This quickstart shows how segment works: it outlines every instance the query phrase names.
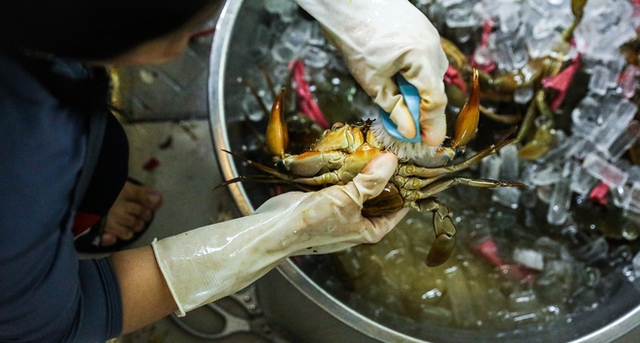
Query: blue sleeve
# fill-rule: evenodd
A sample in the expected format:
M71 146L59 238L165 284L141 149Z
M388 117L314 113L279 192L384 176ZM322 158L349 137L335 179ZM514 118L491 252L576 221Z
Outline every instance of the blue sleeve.
M85 157L88 118L84 115L60 108L55 100L12 60L0 54L0 342L103 342L120 334L122 327L122 309L119 285L112 267L107 259L79 261L73 245L73 236L70 230L72 219L72 197Z

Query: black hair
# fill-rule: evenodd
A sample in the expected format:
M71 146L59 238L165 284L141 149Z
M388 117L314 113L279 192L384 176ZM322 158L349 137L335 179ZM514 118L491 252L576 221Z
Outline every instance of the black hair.
M142 43L169 33L181 27L213 0L0 0L0 48L13 50L26 49L58 56L86 60L105 60L123 53Z

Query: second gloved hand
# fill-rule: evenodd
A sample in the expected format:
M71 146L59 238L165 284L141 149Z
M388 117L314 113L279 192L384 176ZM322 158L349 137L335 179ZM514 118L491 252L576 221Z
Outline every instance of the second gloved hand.
M380 194L396 169L397 159L394 154L386 153L376 158L351 182L343 186L334 186L315 192L291 192L272 198L266 202L252 215L233 220L204 227L160 240L152 243L157 262L178 306L178 315L238 291L252 283L289 256L306 254L335 252L362 243L376 243L399 222L408 210L404 209L386 216L371 218L362 217L361 210L364 202Z
M448 66L447 58L441 46L439 34L423 13L407 0L294 0L322 25L331 43L344 54L345 61L353 76L374 101L388 113L402 135L410 139L420 133L424 142L432 146L439 145L444 140L446 133L445 108L447 100L444 90L443 78ZM417 131L409 111L393 79L394 75L400 72L408 82L417 88L421 96L420 115L421 132Z

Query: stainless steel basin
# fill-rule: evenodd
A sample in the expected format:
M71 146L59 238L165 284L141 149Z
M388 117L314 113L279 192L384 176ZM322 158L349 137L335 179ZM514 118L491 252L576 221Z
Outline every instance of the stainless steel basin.
M269 303L280 308L279 312L291 312L278 323L307 342L337 342L336 335L342 335L340 341L366 342L371 341L398 342L594 342L610 342L631 330L640 322L640 295L621 275L618 291L608 302L594 311L575 317L569 322L554 323L541 328L508 332L483 332L459 329L441 328L429 323L416 323L407 318L391 316L370 318L360 312L369 305L357 301L347 292L329 292L316 281L322 276L309 276L314 267L307 262L302 264L288 259L278 267L278 271L289 281L289 285L280 284L284 289L268 288ZM209 104L212 133L222 173L226 179L255 172L246 170L226 153L220 153L220 148L237 151L248 144L252 144L250 135L243 123L235 93L243 91L237 80L251 63L251 44L256 35L256 24L267 19L261 0L228 0L221 14L212 47L209 73ZM247 215L268 196L266 191L261 193L260 186L251 185L251 192L239 182L228 186L242 214ZM312 325L319 323L318 318L324 318L326 325ZM272 273L266 277L276 281L277 276Z

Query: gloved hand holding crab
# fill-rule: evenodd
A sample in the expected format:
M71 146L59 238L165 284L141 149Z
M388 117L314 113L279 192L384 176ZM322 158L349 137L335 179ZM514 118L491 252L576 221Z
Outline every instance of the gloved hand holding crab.
M287 133L282 116L282 93L273 106L267 134L267 144L281 170L246 161L283 181L299 185L309 192L290 192L274 197L261 206L253 215L197 229L152 243L156 260L178 306L178 315L244 288L288 257L296 255L335 252L357 244L377 242L401 220L410 208L433 212L436 238L426 263L433 266L443 263L453 251L455 229L447 207L435 199L434 194L457 184L488 188L523 185L516 183L458 177L444 179L448 174L469 167L511 141L502 141L457 164L446 166L448 162L459 155L475 132L478 120L479 95L477 77L471 97L458 119L455 135L448 146L440 146L446 137L445 100L443 77L448 65L438 33L425 16L406 0L382 0L374 3L363 0L297 0L300 5L320 22L333 44L342 52L351 73L397 127L397 133L408 140L419 137L419 143L381 142L368 123L361 125L335 124L310 151L297 155L287 155ZM416 88L420 98L418 114L410 112L395 81L398 73Z

